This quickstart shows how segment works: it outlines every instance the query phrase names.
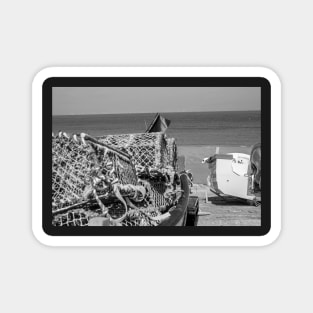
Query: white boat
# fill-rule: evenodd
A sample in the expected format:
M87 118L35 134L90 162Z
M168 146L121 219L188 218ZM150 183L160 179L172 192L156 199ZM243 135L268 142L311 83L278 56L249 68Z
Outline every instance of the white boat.
M205 163L208 163L209 173L207 181L209 188L210 186L211 191L220 196L230 196L253 201L260 200L260 197L251 192L251 182L253 178L249 174L250 155L242 153L229 153L225 154L215 154L209 158L205 159Z

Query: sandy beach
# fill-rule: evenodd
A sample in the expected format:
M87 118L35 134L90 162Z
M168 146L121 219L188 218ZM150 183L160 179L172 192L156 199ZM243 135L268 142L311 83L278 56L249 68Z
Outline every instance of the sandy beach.
M256 206L248 202L226 196L224 199L214 194L206 184L194 184L192 188L192 196L197 196L199 199L199 213L197 226L261 226L261 205Z

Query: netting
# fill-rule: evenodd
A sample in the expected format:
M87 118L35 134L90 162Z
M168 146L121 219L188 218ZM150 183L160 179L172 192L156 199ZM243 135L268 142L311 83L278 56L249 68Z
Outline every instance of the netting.
M169 200L166 196L166 192L168 188L164 183L160 182L161 183L155 182L150 182L150 187L151 189L149 190L152 204L156 206L157 207L165 206L168 204Z
M65 213L56 215L54 217L52 222L53 226L88 226L89 221L92 217L101 215L101 213L96 211L89 211L82 209L77 209L75 210L71 210Z
M85 134L69 136L65 133L60 132L58 136L52 138L52 207L53 219L52 224L56 226L90 226L90 221L97 217L109 218L110 225L131 226L157 226L159 222L158 217L164 209L173 206L175 202L174 178L176 159L176 145L174 140L167 140L162 133L147 134L121 135L108 136L96 139Z
M145 207L134 210L130 210L122 221L118 222L111 220L109 226L156 226L161 222L161 218L162 212L157 208L143 208ZM94 218L98 218L103 216L100 211L89 210L79 209L75 209L65 213L57 214L53 219L53 226L90 226ZM109 212L112 214L111 210L116 214L119 210L114 207L119 204L114 204Z
M176 145L174 139L167 139L164 133L158 132L156 133L145 133L131 134L109 135L98 138L100 142L104 143L122 150L130 154L136 167L137 166L155 168L170 166L174 167L175 165L174 159L176 158Z
M177 169L177 160L178 156L177 151L177 146L174 138L166 138L167 150L168 157L168 161L169 165L170 165L175 169Z
M110 225L131 226L156 226L160 223L156 218L162 215L162 212L168 208L174 206L177 201L176 196L176 192L169 188L163 183L143 181L139 181L139 185L145 188L146 193L145 197L141 199L137 196L138 202L130 202L130 199L134 199L135 193L125 191L129 187L119 185L120 193L127 198L127 209L120 199L112 198L107 198L103 197L101 201L107 210L107 214L103 214L103 210L96 202L82 203L79 208L68 208L54 212L53 225L58 226L89 226L89 222L92 218L102 216L109 216L112 220ZM117 224L113 221L118 221Z
M52 209L56 210L89 200L96 197L92 191L95 187L99 196L106 194L110 191L110 184L117 182L123 184L137 184L137 178L135 169L130 159L127 155L111 149L88 136L74 136L70 138L65 134L62 133L58 136L52 138Z

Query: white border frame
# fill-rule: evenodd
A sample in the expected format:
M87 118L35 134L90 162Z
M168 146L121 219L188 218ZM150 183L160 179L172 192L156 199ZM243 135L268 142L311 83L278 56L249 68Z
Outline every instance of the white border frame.
M35 76L32 86L32 230L38 241L49 246L262 246L270 244L278 238L281 228L281 84L279 78L272 70L262 67L53 67L43 69ZM168 236L79 236L49 236L42 230L42 84L47 78L54 77L168 77L262 77L267 79L271 85L271 166L272 170L271 177L271 230L264 236Z

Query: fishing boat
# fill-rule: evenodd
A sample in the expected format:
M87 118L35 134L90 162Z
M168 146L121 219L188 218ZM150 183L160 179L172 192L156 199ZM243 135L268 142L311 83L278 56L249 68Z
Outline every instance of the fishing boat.
M221 197L233 197L249 201L257 205L261 200L261 190L256 191L254 188L254 176L251 170L251 162L249 154L239 153L228 153L226 154L215 154L209 158L205 158L203 162L208 164L209 172L207 183L213 193Z

